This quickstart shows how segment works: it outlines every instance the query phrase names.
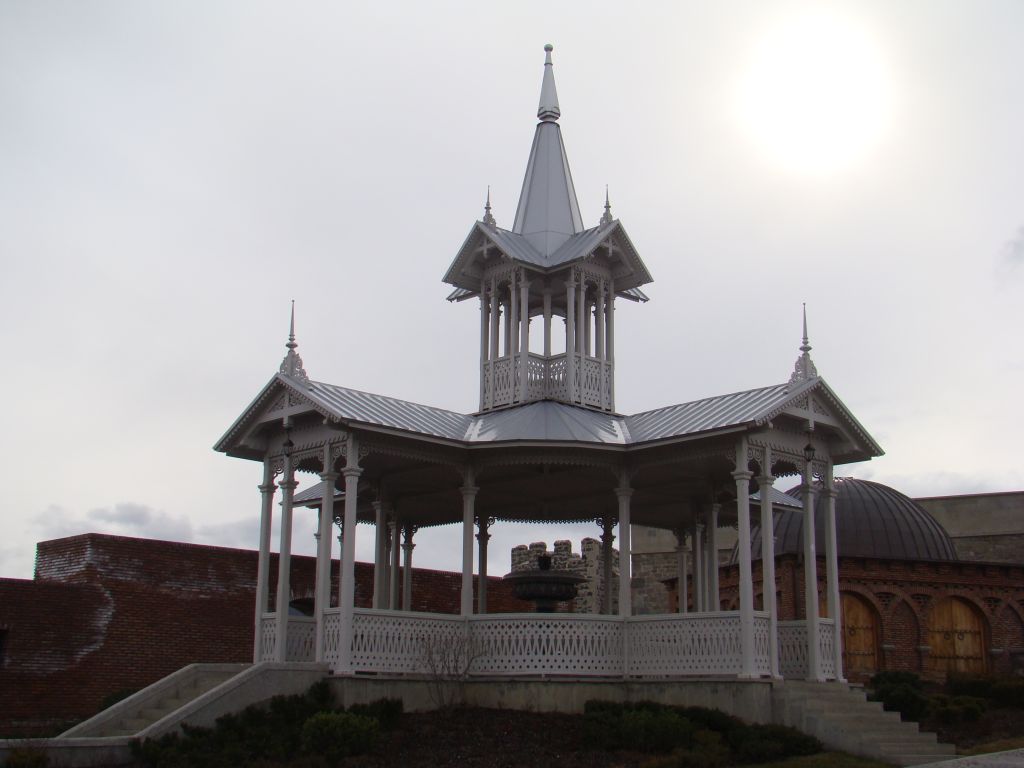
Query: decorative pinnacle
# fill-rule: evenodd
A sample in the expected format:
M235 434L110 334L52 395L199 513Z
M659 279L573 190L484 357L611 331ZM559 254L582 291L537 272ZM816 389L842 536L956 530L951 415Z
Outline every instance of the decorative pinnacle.
M296 352L297 344L295 340L295 301L291 300L290 324L288 340L286 344L287 352L279 368L280 373L285 375L303 380L308 382L308 376L304 368L300 355Z
M809 343L807 327L806 303L803 303L803 330L802 343L799 348L801 355L797 360L792 374L790 379L790 383L797 383L809 380L818 376L817 370L809 354L812 348Z
M539 119L545 122L556 122L560 116L560 111L553 73L553 67L551 55L553 47L550 43L544 46L545 53L546 51L541 95L537 115Z
M604 212L600 220L600 224L606 224L610 223L614 220L611 211L608 188L606 184L606 198L604 208Z
M488 184L486 201L484 209L484 215L482 222L496 227L496 221L492 214L490 195L490 187Z

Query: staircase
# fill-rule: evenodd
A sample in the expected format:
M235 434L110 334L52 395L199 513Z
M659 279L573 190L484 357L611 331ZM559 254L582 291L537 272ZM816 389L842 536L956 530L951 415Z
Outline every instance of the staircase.
M776 721L796 728L817 738L830 748L903 766L926 764L956 757L954 745L939 743L934 733L920 731L916 723L901 721L899 713L883 711L881 702L868 702L864 691L838 683L822 683L787 680L773 689L773 705Z
M62 738L134 736L247 668L248 664L192 664L122 701L96 716L61 734Z

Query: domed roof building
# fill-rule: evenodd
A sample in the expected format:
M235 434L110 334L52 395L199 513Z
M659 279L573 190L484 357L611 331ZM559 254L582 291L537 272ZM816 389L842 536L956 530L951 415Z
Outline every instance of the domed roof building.
M882 559L949 561L958 559L952 540L946 531L929 512L901 492L880 483L849 477L835 478L836 502L836 537L839 557L866 557ZM775 551L776 555L795 554L802 552L803 514L802 509L780 506L775 517ZM826 496L819 492L816 496L815 516L816 552L825 552L824 532L825 528ZM752 553L755 560L761 558L761 531L759 526L752 529ZM789 497L799 498L801 488L797 486L786 492ZM736 562L737 554L734 549L732 562Z

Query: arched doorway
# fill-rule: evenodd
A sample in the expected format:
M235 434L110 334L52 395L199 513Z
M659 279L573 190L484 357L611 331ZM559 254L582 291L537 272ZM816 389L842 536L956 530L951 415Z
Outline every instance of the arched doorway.
M986 672L987 629L984 617L977 608L965 600L955 597L948 597L936 602L929 617L927 642L930 647L927 666L934 672L944 673L953 672L982 674Z
M856 594L844 592L841 595L841 607L843 638L843 666L846 677L851 679L869 677L879 671L879 621L876 611L865 599Z

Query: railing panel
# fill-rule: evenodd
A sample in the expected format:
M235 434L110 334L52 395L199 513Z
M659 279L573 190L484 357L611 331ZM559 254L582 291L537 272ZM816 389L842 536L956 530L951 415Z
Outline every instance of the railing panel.
M754 619L754 674L759 676L771 674L770 659L770 635L771 627L769 614L761 612L755 612Z
M499 405L511 404L514 392L515 378L510 358L506 356L492 362L493 392L493 405Z
M562 354L557 356L553 356L548 363L547 376L546 396L550 398L564 400L568 400L567 371L566 355Z
M835 640L834 619L819 619L818 632L819 663L823 677L827 680L836 680L835 657Z
M340 657L341 622L340 609L332 608L325 611L324 622L324 661L330 664L332 669L337 667Z
M598 358L583 357L582 364L581 388L580 399L586 405L603 407L601 400L601 381L603 373L601 362Z
M276 648L276 616L272 614L270 615L264 615L261 620L260 651L258 661L273 661Z
M623 621L617 617L530 615L472 616L469 623L473 659L470 671L475 674L606 676L619 676L623 674Z
M653 617L633 617L629 623L629 674L635 676L733 675L741 672L740 621L738 612L677 614Z
M391 673L428 673L430 657L452 652L460 646L465 646L465 621L459 617L435 614L414 614L357 609L354 615L352 661L355 670Z
M311 662L315 660L315 634L316 626L315 619L311 617L289 617L288 624L286 650L286 661L293 662Z
M784 678L806 678L808 673L806 624L803 620L795 621L778 622L778 641L780 673Z

